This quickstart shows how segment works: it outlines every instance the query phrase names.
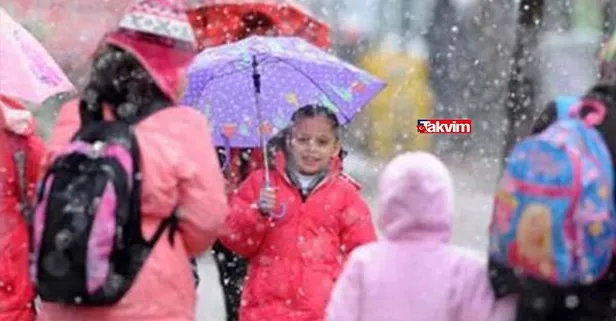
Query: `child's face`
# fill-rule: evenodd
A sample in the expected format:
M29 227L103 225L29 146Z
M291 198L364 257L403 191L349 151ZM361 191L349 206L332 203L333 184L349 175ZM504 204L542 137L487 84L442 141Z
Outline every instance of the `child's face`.
M312 175L317 173L328 166L331 159L339 154L341 146L339 141L336 136L330 120L324 116L319 116L300 120L293 128L290 143L290 150L294 161L300 173L306 175Z

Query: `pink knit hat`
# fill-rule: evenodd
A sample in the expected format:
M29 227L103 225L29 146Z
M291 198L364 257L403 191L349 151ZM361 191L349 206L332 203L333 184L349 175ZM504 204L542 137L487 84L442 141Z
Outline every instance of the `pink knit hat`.
M149 73L160 88L171 100L177 103L180 99L186 83L185 70L189 65L198 52L193 29L188 20L184 9L164 0L143 0L129 6L121 20L117 29L107 35L102 43L116 46L134 55Z

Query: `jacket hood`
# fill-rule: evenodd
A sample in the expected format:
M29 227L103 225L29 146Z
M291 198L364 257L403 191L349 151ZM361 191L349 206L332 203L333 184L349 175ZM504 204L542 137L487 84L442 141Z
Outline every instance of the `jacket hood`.
M24 105L13 99L2 95L0 95L0 124L2 128L18 135L31 135L34 131L34 119L32 113L26 109Z
M379 186L381 215L379 219L379 224L385 238L392 240L430 240L442 242L448 242L451 236L453 213L453 185L450 173L444 164L434 155L424 152L410 152L397 157L387 165L380 178Z

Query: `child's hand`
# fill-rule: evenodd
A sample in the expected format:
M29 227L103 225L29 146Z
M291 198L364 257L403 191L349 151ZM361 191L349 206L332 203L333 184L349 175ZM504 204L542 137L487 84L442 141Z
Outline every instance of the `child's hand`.
M275 189L272 187L266 187L261 190L260 197L258 203L259 210L264 214L269 214L275 209L276 205L277 198Z

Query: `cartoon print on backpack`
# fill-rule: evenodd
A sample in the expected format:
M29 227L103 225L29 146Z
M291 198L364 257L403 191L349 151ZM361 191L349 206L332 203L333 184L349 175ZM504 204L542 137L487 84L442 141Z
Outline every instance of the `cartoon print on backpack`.
M519 220L515 241L511 243L509 251L509 261L526 271L531 271L552 279L555 272L554 264L552 260L552 249L551 230L552 222L550 210L548 207L542 204L530 204L524 208Z
M491 230L497 228L500 233L504 233L510 229L510 223L511 217L518 206L518 203L515 197L509 192L505 190L500 190L495 197L494 208L494 217L493 226L491 226Z
M558 286L569 286L592 283L602 277L612 258L614 228L610 224L613 214L613 205L609 197L613 185L610 155L600 135L591 124L604 116L604 106L585 101L583 105L594 109L594 117L562 119L553 124L540 133L526 138L515 146L508 158L506 168L497 193L490 232L490 259L492 263L510 267L521 273ZM511 195L519 206L514 209L505 205L505 195ZM573 112L579 112L581 104Z

